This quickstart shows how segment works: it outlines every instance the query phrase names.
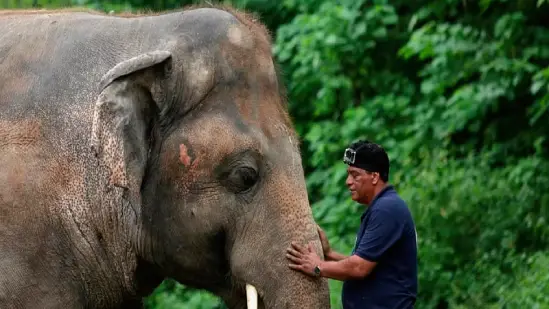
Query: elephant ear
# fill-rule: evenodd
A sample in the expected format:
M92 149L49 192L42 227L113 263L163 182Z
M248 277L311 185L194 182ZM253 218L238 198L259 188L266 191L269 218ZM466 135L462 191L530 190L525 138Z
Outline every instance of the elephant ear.
M156 51L149 53L143 54L117 64L104 75L100 82L100 93L95 103L91 137L91 147L101 166L109 170L109 184L127 189L136 195L139 191L149 153L149 145L153 123L158 115L163 94L163 87L162 82L172 55L166 51Z

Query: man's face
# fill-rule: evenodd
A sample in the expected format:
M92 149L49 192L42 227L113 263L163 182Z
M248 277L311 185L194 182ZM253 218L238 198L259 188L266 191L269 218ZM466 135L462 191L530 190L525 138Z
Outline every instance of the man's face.
M369 204L373 197L375 193L376 173L369 173L362 169L350 166L349 166L347 171L348 175L346 180L346 184L351 192L351 196L353 200L359 203L365 204Z

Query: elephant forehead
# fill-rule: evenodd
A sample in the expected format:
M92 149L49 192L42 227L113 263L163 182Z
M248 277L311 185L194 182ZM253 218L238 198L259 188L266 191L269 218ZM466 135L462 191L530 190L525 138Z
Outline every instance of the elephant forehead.
M258 62L258 66L243 73L238 84L227 92L218 96L215 103L217 109L225 115L241 132L246 133L252 129L257 129L269 139L275 139L279 137L285 137L293 131L292 125L287 110L285 109L284 98L276 82L277 80L273 64L264 58L262 62Z
M206 156L211 160L218 160L227 154L229 154L245 148L251 148L260 149L265 147L264 138L251 127L248 127L245 133L236 123L232 116L222 114L200 118L194 125L189 126L185 132L184 137L187 141L186 147L187 153L194 152L199 152Z
M272 131L277 131L277 138L270 137L265 134L260 126L249 125L245 132L236 125L233 119L226 115L221 114L214 116L202 117L185 126L180 132L170 147L170 157L177 160L179 166L188 169L208 169L220 163L226 156L246 150L252 149L271 159L281 155L299 164L295 149L296 145L290 130L279 123Z
M272 121L272 129L268 132L278 132L270 137L264 132L261 124L250 124L245 120L241 119L237 122L234 118L241 114L233 110L230 114L217 112L211 113L201 112L199 116L188 122L178 130L167 142L162 155L167 174L177 170L193 171L207 174L225 158L232 154L251 149L257 151L269 160L290 160L292 164L298 164L299 160L296 142L292 131L281 122Z

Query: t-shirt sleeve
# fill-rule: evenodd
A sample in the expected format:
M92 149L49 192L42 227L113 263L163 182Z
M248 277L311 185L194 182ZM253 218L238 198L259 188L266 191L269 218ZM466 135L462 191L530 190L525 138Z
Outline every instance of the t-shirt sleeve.
M362 258L376 263L382 255L400 238L403 230L403 224L393 216L395 215L383 210L376 210L371 213L362 238L356 249L355 254Z

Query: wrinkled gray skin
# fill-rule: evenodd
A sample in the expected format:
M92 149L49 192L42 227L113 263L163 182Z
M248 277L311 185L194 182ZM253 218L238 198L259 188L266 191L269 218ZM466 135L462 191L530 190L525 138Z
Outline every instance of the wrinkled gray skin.
M288 268L284 252L291 241L314 242L317 253L322 253L308 201L296 137L289 121L270 52L270 40L261 25L249 21L248 17L208 8L155 16L121 17L71 12L40 14L0 13L0 205L0 308L138 308L142 298L168 276L188 285L210 290L223 298L230 307L243 308L246 302L244 285L247 281L256 287L266 308L329 308L327 280L315 279Z

